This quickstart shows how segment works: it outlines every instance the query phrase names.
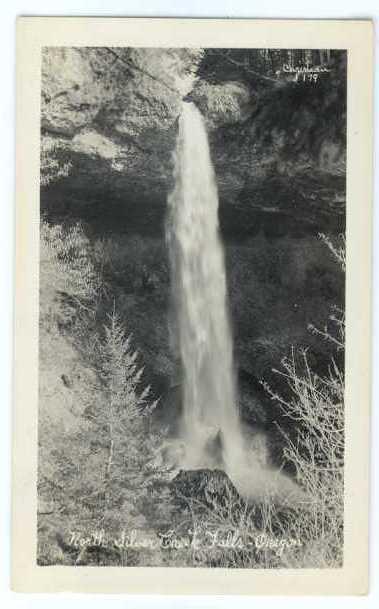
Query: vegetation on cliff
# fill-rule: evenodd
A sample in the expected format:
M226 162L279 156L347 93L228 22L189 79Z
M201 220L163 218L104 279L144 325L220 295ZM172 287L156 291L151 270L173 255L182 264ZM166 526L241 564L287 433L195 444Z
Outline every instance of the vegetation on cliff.
M149 388L143 386L143 372L121 321L114 310L114 300L97 264L96 257L80 226L67 229L42 222L41 228L40 398L39 431L39 541L38 564L69 564L162 565L177 564L258 568L339 566L342 560L343 512L343 374L333 358L328 374L320 376L312 370L304 352L283 360L284 396L265 385L271 399L278 404L284 416L294 422L290 433L282 428L282 459L305 493L304 501L278 504L269 493L262 501L250 503L245 501L222 472L194 472L192 477L184 472L175 477L163 457L167 438L165 428L153 415L158 405L149 398ZM332 316L338 331L309 329L321 338L329 340L339 352L343 349L343 319ZM129 540L131 530L146 541ZM344 254L329 241L339 256ZM124 531L128 537L121 540Z

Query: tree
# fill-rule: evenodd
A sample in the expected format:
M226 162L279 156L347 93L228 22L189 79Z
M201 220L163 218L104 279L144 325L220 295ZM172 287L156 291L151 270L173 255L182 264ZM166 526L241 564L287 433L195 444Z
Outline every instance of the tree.
M131 348L131 338L127 337L117 313L113 311L109 316L109 321L104 327L104 333L97 346L97 370L103 399L96 402L87 414L98 429L100 442L104 448L103 483L100 494L101 502L100 524L106 522L108 526L130 526L132 520L136 523L143 511L143 504L147 497L154 470L153 464L157 443L151 429L150 416L157 403L149 400L150 388L140 389L143 368L137 367L138 352Z
M289 390L289 396L285 398L266 384L263 384L274 402L279 405L283 415L293 422L296 437L292 438L286 433L282 431L285 438L284 459L294 469L297 481L303 490L306 498L298 509L298 514L289 525L287 533L302 540L306 552L301 554L300 564L296 564L296 556L291 566L330 567L341 566L343 558L344 466L344 371L336 356L343 354L345 341L345 324L343 311L335 306L327 325L321 330L310 324L309 329L312 333L329 342L336 352L332 357L326 374L320 375L313 371L308 360L307 351L303 349L300 353L293 349L290 356L282 360L282 370L273 370L284 379ZM345 268L345 242L343 237L340 244L336 244L322 233L320 237L330 250L344 272Z
M71 534L88 537L102 529L111 540L128 530L159 525L159 521L170 516L168 488L165 484L167 471L159 454L164 432L156 429L151 415L156 405L150 396L150 389L143 386L143 368L138 364L139 356L134 349L114 308L104 321L103 312L109 301L87 240L80 225L66 228L41 224L42 306L40 313L40 365L44 371L40 379L38 517L39 537L38 564L74 563L88 564L94 556L100 564L123 564L138 561L138 556L125 556L115 548L110 552L101 554L99 548L89 546L83 551L69 545Z

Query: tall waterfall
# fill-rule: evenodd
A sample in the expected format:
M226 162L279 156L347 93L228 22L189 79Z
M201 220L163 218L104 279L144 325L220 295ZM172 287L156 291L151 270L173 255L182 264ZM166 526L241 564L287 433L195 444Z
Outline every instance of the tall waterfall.
M181 444L183 448L177 464L183 469L221 468L226 471L241 494L247 498L262 498L268 493L279 500L303 500L304 496L296 483L280 471L268 465L265 458L265 437L250 431L248 440L243 433L238 412L234 378L232 337L229 319L224 254L219 234L217 185L211 159L207 135L202 116L194 104L185 102L179 122L179 131L175 153L175 186L169 198L169 212L166 229L170 257L175 315L175 335L183 369L183 415L181 423Z
M179 124L179 131L175 156L175 187L169 198L169 216L167 224L167 237L170 255L174 305L176 315L178 348L183 366L183 412L181 433L184 444L184 458L183 467L191 469L205 467L221 467L232 474L238 469L242 454L242 435L239 423L233 365L233 348L229 318L224 256L219 234L217 185L211 159L207 134L201 113L193 103L184 102Z

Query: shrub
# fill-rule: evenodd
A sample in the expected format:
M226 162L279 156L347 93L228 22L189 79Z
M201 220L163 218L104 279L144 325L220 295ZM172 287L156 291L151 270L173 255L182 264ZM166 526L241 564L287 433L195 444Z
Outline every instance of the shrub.
M101 278L93 263L89 241L85 235L82 225L79 222L71 226L65 227L61 225L49 225L46 221L41 221L41 242L42 248L46 248L50 251L56 262L62 279L64 279L64 286L68 294L77 300L82 299L89 301L94 301L99 293L101 286Z
M301 558L301 563L293 566L328 567L342 566L343 559L344 470L344 372L336 361L337 355L343 353L345 340L345 324L343 311L335 306L334 311L330 316L329 323L321 330L310 325L309 330L314 334L329 342L335 349L336 357L332 356L327 373L321 377L312 370L308 362L307 351L303 349L298 353L293 348L290 357L282 359L282 370L273 370L286 381L290 397L284 398L265 384L266 389L274 402L279 405L283 415L292 421L296 432L296 438L292 439L281 429L286 441L283 456L285 461L293 467L298 482L304 491L306 498L300 507L296 508L296 517L289 523L289 533L302 539L306 552ZM345 245L343 236L340 243L336 243L321 233L320 237L330 250L342 269L345 270Z
M312 561L308 567L336 566L342 564L343 534L343 511L344 419L344 384L343 375L334 361L331 362L328 376L320 377L313 373L308 364L306 351L301 352L302 366L297 363L293 351L290 358L283 359L283 370L277 371L287 382L292 394L292 399L285 399L266 385L267 390L271 397L280 407L284 416L291 419L296 429L296 440L292 440L289 435L282 431L286 440L283 456L285 461L293 466L297 481L305 493L305 498L301 505L296 508L296 515L289 528L290 535L301 539L308 551L312 548L316 555L310 557Z

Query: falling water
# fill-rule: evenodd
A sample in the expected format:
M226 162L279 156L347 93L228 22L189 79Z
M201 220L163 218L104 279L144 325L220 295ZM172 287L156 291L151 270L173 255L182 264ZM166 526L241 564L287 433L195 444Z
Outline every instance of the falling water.
M193 103L184 103L179 123L179 131L175 157L175 187L169 198L169 220L167 224L167 235L170 255L177 322L178 345L183 368L183 393L184 407L181 431L185 449L183 466L188 468L211 467L222 467L228 471L238 468L239 455L242 449L242 437L237 408L233 364L233 350L228 310L224 255L219 233L217 187L209 149L207 134L201 113Z
M181 425L181 438L184 449L179 465L184 469L221 468L227 472L241 494L246 497L257 498L269 493L278 498L302 498L299 488L290 478L268 466L261 458L265 451L253 449L254 439L250 429L249 442L242 430L239 418L234 377L232 336L229 319L224 254L219 234L217 185L211 159L207 134L202 116L194 104L185 102L179 121L179 131L175 153L175 186L169 197L169 214L166 228L171 266L177 345L183 368L183 415ZM255 440L266 440L263 436L255 435Z

